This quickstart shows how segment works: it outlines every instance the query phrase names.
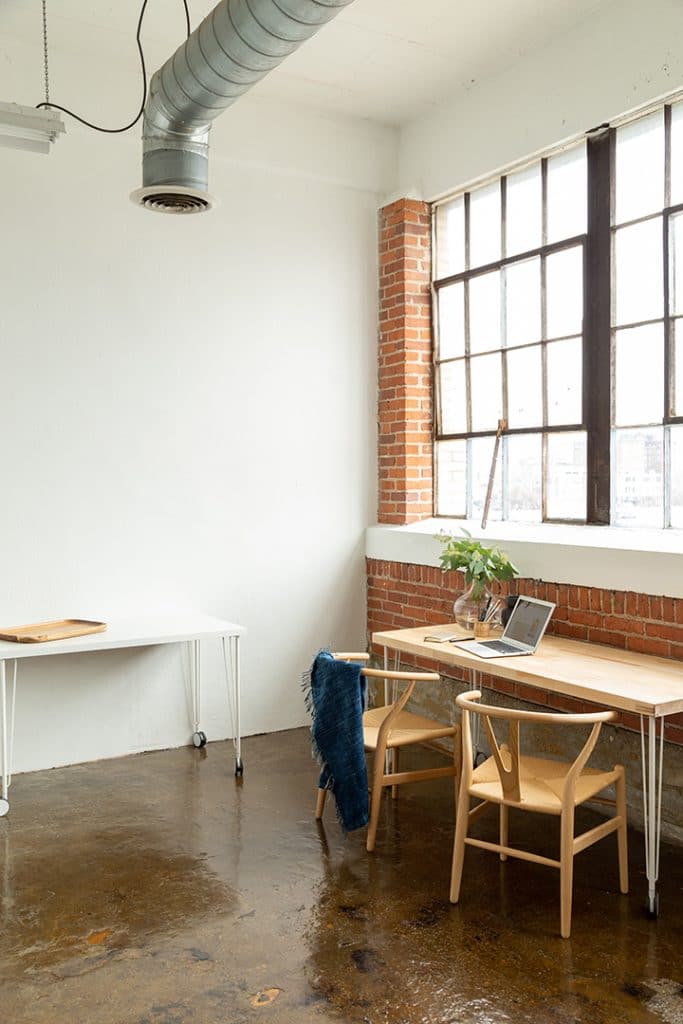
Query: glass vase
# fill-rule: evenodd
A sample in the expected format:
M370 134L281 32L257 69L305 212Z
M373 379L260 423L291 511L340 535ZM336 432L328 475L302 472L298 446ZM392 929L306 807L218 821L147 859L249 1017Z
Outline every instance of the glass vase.
M473 581L465 591L455 601L453 607L454 619L459 625L468 630L473 631L475 623L478 622L491 597L491 593L487 588L485 584L479 581Z

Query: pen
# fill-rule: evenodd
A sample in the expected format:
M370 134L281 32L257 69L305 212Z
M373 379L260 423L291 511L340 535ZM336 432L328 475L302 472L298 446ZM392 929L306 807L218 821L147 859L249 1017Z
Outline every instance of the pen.
M489 595L488 599L485 605L482 609L479 615L479 621L486 621L486 615L489 609L492 599L492 595Z

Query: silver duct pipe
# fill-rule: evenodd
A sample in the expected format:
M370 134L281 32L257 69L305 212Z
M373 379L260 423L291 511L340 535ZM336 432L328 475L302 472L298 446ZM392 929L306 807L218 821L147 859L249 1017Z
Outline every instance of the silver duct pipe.
M211 123L217 116L349 4L353 0L222 0L201 24L152 77L143 120L143 187L130 195L133 201L162 212L191 213L210 208L212 199L208 196L208 146Z

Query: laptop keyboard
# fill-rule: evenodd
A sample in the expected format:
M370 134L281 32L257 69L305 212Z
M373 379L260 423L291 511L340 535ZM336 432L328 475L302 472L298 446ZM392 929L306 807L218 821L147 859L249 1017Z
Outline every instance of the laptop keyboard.
M502 653L506 653L517 650L516 648L506 642L494 640L495 641L486 641L481 645L487 648L487 649L497 651Z

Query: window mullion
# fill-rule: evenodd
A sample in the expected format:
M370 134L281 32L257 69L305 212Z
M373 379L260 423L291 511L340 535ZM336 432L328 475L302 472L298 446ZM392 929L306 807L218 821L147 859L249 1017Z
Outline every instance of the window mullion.
M668 529L671 525L671 513L672 509L671 494L671 472L672 468L671 451L671 427L665 424L662 428L663 430L663 484L664 488L663 503L663 527Z
M584 351L583 384L584 418L587 425L587 523L610 524L610 487L611 471L610 448L611 422L611 297L612 287L611 224L612 171L614 146L612 129L593 133L587 140L588 174L588 241L584 262Z

